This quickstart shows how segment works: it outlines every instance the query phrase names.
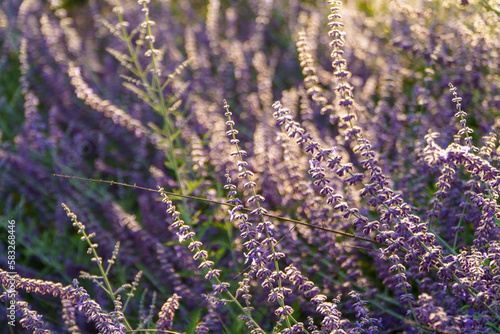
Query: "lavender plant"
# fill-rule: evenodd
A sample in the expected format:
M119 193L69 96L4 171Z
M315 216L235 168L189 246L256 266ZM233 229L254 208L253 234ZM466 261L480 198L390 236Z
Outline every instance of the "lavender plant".
M500 7L492 0L259 1L51 0L5 0L0 6L0 148L2 221L16 229L0 229L0 315L12 315L13 323L2 325L2 332L71 333L479 333L500 333L499 287L500 233L498 142L500 99Z

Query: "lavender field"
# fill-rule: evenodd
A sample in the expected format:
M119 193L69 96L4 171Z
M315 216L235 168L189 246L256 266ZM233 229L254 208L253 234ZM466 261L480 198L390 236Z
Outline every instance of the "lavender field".
M252 333L312 333L500 333L500 146L500 3L496 0L246 0L2 0L0 8L0 333Z

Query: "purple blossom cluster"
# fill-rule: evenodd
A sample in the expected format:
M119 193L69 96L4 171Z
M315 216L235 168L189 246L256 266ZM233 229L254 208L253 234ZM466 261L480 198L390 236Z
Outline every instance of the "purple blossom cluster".
M12 302L16 325L34 333L120 333L139 331L215 333L500 333L500 176L498 132L500 128L500 6L493 1L359 1L178 1L118 0L114 1L4 0L0 5L0 194L3 221L16 221L16 266L9 269L8 244L0 241L0 316ZM8 240L5 228L0 230L0 240Z

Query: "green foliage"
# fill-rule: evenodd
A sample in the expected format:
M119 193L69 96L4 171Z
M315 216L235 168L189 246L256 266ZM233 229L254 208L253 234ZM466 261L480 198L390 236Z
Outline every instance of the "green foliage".
M24 96L21 92L21 86L19 82L21 75L19 68L18 54L12 51L4 54L0 57L0 120L1 142L13 142L16 135L20 132L22 124L24 120L24 113L18 111L22 109L22 104L24 100ZM8 50L10 42L6 40L2 41L0 39L0 46Z

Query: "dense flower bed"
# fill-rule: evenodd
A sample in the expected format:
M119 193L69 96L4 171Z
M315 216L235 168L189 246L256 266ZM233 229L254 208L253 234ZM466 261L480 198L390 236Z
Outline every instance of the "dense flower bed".
M0 145L2 229L0 233L0 312L2 328L37 333L125 333L129 331L179 333L500 333L500 208L498 204L500 185L498 134L500 127L500 6L492 0L291 1L67 0L5 0L0 6Z

